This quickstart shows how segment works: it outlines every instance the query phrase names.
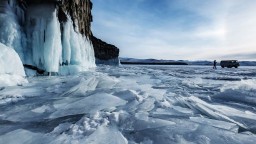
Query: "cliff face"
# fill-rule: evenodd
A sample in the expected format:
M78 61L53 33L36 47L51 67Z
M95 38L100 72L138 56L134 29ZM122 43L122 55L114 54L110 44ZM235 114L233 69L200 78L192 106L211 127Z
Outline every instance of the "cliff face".
M109 44L93 36L92 37L92 41L95 53L96 63L99 64L107 64L103 61L111 61L113 62L108 64L115 64L115 65L119 63L118 57L119 55L119 49L115 46L111 44ZM116 60L116 62L112 61L115 60Z
M109 44L93 36L92 38L92 42L94 49L95 53L95 57L98 59L103 60L109 60L113 59L118 58L119 54L119 49L115 46L111 44Z

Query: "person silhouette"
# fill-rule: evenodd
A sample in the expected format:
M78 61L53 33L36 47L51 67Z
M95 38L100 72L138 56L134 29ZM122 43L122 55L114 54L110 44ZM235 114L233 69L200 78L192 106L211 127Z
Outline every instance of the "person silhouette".
M213 65L213 69L217 69L216 65L217 65L216 59L215 61L214 59Z

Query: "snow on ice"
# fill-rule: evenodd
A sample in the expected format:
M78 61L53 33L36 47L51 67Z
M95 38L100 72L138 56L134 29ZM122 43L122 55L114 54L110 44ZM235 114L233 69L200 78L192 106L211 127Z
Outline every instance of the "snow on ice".
M205 143L246 143L251 144L256 141L256 110L254 102L256 98L255 92L256 78L255 68L249 67L245 67L237 69L224 69L213 71L211 67L189 66L122 66L118 67L106 66L101 66L94 69L74 75L67 76L33 77L28 78L29 82L21 86L7 87L0 88L0 143L35 143L39 141L43 143L116 143L120 144L133 143ZM240 79L240 81L233 81L233 79ZM17 136L19 139L12 138Z

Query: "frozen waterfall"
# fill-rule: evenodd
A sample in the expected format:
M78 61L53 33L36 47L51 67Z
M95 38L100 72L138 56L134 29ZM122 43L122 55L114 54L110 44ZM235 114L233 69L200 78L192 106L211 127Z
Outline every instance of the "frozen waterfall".
M87 70L88 68L95 67L95 60L93 47L91 41L87 37L82 35L78 32L74 30L73 23L70 18L65 22L60 24L60 23L57 17L57 7L53 4L49 4L31 5L26 8L26 15L25 17L24 7L23 9L19 7L15 0L0 0L0 42L13 49L17 52L21 59L23 64L31 65L44 70L47 72L57 72L61 74L71 74L73 73Z

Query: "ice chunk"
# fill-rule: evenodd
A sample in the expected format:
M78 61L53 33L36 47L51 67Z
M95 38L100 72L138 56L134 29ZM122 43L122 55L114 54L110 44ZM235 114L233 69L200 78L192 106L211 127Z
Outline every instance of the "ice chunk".
M13 131L8 133L1 136L0 137L0 143L7 144L32 144L40 142L41 143L49 143L50 141L50 135L48 138L46 135L39 133L34 133L26 130L20 129Z
M80 83L70 89L61 95L62 96L77 95L84 95L87 91L91 90L95 90L96 87L98 83L98 81L95 77L91 77L93 78L90 78L86 80L83 77L80 82Z
M107 127L104 126L100 127L91 135L84 141L84 143L89 144L128 144L128 142L127 140L117 128L111 126Z
M1 50L0 57L0 74L14 74L22 76L25 76L24 68L19 56L13 49L8 47L1 43L0 44L0 52Z
M128 101L139 100L144 98L141 98L135 91L131 90L124 90L126 91L122 91L112 94L117 96L118 96L118 97Z
M8 47L1 43L0 44L0 52L1 50L0 57L0 86L13 86L18 84L21 85L24 83L27 83L27 79L26 81L24 77L25 75L24 68L21 61L19 56L13 49Z
M256 91L255 87L256 83L256 80L252 79L253 80L243 80L240 82L228 83L223 86L220 93L214 95L213 98L215 98L227 101L231 101L239 103L241 103L241 102L246 104L255 105L256 103Z
M151 116L165 119L172 118L188 118L188 117L193 115L194 114L192 110L184 108L173 107L171 108L165 109L159 108L151 114Z
M137 110L140 111L145 111L143 112L147 111L150 111L155 107L154 102L155 104L155 99L151 97L146 99L139 105Z
M135 116L137 117L131 117L125 121L124 121L122 126L120 126L124 129L132 131L139 131L149 129L154 129L167 126L173 125L177 124L176 123L172 121L164 120L161 119L148 117L145 115L144 115L139 114Z
M231 118L230 115L239 115L239 112L241 115L241 111L225 106L222 106L209 104L196 97L192 96L187 98L181 98L184 99L179 102L184 103L189 107L194 110L204 114L210 117L215 119L222 120L234 123L241 127L245 129L249 129L248 128L245 124Z
M98 93L96 94L95 94L77 101L70 103L66 103L65 106L61 107L59 107L57 111L50 115L50 118L54 118L61 117L69 115L81 114L90 113L94 113L94 112L109 108L114 108L114 107L126 104L126 101L112 95L105 93ZM54 105L55 107L58 106L58 102L57 101Z
M119 82L115 77L111 77L106 75L101 75L99 81L98 86L97 84L97 88L104 88L102 89L106 88L109 89L113 88L116 84L118 82Z
M233 90L229 89L217 94L212 97L212 98L216 98L221 100L237 102L242 103L242 102L247 104L256 105L256 89L254 90L247 91L239 90Z
M238 128L239 128L236 124L223 121L216 120L200 117L190 117L190 121L191 120L198 123L212 126L217 128L224 129L237 133L238 132Z

